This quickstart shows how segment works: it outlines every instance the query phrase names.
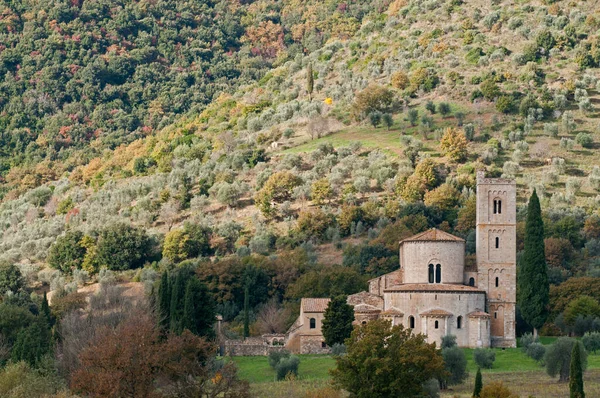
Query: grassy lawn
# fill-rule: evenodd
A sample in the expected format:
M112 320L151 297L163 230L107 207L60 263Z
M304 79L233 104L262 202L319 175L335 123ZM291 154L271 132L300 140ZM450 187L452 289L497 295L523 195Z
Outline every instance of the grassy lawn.
M543 368L517 348L518 349L493 349L496 353L496 359L492 369L482 369L483 374L526 372L545 373ZM238 365L240 378L247 380L252 384L266 383L275 381L275 371L269 366L267 357L258 356L254 357L233 357L233 361ZM299 381L316 381L329 379L328 370L335 366L335 360L330 355L299 355L301 360L299 370ZM600 370L600 354L589 354L588 359L588 369ZM477 371L477 366L473 359L473 349L465 349L468 362L468 371L473 374Z
M239 375L241 379L248 380L251 384L258 383L271 382L275 380L275 371L269 366L268 357L258 356L253 357L233 357L233 361L237 364L239 371ZM301 361L299 367L299 379L303 380L324 379L329 378L328 370L335 366L335 361L330 355L299 355Z

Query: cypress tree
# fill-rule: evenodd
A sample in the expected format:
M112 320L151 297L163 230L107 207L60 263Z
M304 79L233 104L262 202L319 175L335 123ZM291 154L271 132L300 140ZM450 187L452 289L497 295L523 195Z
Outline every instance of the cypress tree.
M182 324L182 328L186 329L195 334L201 336L214 337L214 332L213 327L216 313L213 299L210 295L206 286L196 278L192 278L188 282L186 286Z
M473 395L474 398L479 398L480 396L481 391L483 387L481 370L478 368L476 375L474 388Z
M247 338L249 335L249 287L247 286L245 287L244 296L244 338Z
M49 306L49 304L47 298L47 294L48 293L44 292L43 299L41 305L41 314L45 319L49 327L53 327L52 326L54 322Z
M170 303L170 329L172 333L180 334L182 330L182 323L184 304L185 287L186 287L184 272L181 269L177 274L173 283Z
M542 327L546 320L548 315L549 291L549 284L547 272L547 266L545 258L544 229L539 199L534 189L529 202L526 223L526 228L524 240L524 250L520 266L518 277L518 300L522 315L525 321L531 325L534 329L534 336L537 336L537 330Z
M349 337L353 330L354 312L353 307L347 304L346 297L340 296L332 299L325 310L322 331L326 344L332 346L335 344L343 344L345 340Z
M12 352L12 357L13 361L25 361L33 366L39 361L41 357L50 351L50 343L51 337L48 325L45 319L41 318L38 318L26 328L22 329L18 334Z
M583 379L583 372L581 358L581 349L580 342L575 342L571 355L569 388L570 390L570 398L585 398L584 386Z
M158 294L159 295L158 302L159 320L159 324L164 333L169 327L170 321L171 292L169 277L167 271L162 273Z
M309 63L307 67L307 91L309 95L309 100L312 100L312 95L314 87L314 77L313 72L312 63Z

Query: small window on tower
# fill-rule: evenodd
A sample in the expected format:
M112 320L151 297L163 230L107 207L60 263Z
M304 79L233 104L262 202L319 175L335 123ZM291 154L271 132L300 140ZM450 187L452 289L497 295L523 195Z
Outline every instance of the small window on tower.
M457 319L457 329L461 329L462 325L462 316L459 316Z
M497 312L494 312L494 318L497 319Z
M442 265L438 264L436 266L436 283L441 283L441 266Z
M498 202L499 201L495 200L493 202L493 214L497 214L498 206Z
M499 237L496 237L495 240L495 248L498 249L499 247L500 240Z
M469 286L470 286L474 287L475 281L473 277L472 276L469 280Z
M439 323L436 319L435 324L435 329L438 329L439 327Z
M428 277L429 283L434 283L434 266L433 264L429 264L428 269Z
M499 285L499 277L496 277L495 280L495 287L498 287Z
M498 200L498 214L501 214L502 212L502 201L500 200Z
M409 319L409 327L412 329L416 328L415 327L415 318L412 316L410 316Z
M314 318L310 318L309 325L310 329L315 329L316 327L316 319Z

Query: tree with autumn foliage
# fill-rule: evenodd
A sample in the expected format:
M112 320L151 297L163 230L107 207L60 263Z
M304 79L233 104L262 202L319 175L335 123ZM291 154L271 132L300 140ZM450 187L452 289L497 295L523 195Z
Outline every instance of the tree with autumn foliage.
M70 375L70 388L79 394L94 397L145 397L154 396L159 390L171 396L197 396L216 397L223 393L232 397L244 398L249 396L248 383L237 379L234 365L230 363L216 372L211 369L219 367L211 366L212 358L215 347L204 339L185 330L181 335L169 335L166 340L162 340L154 318L151 313L139 308L114 328L107 326L95 331L95 336L78 355L79 365Z
M354 329L350 338L346 340L347 348L347 355L336 358L337 367L330 371L335 385L349 392L354 396L361 397L381 398L386 397L410 397L421 396L423 392L423 384L431 379L443 376L445 372L443 359L434 342L430 344L426 342L424 334L414 335L410 329L406 329L401 325L392 326L390 321L384 320L375 320Z
M463 131L455 128L450 127L446 129L440 142L440 149L444 155L448 156L452 160L458 162L464 161L467 157L468 153L467 148L468 142Z

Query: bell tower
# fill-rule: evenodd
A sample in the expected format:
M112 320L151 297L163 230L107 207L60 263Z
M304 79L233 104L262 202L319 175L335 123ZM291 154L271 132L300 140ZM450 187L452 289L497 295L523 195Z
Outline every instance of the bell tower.
M490 334L492 347L516 347L516 232L516 184L514 180L499 178L485 178L484 171L477 171L476 240L477 274L476 286L480 289L486 291L486 310L490 315Z

